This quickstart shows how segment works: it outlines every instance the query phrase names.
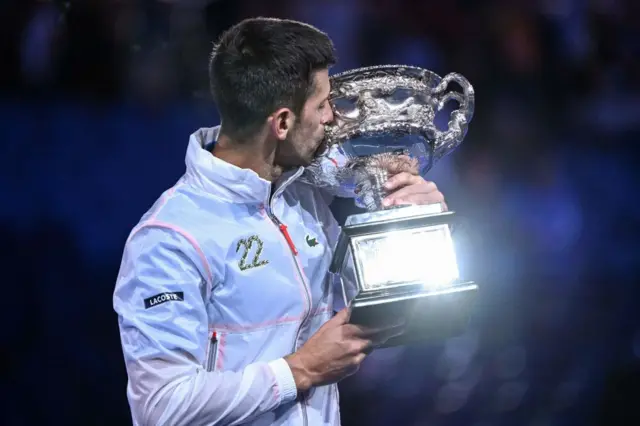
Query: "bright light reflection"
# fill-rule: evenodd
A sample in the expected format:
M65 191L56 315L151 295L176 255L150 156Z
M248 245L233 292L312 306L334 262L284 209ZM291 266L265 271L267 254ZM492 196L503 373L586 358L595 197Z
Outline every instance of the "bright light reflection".
M431 226L433 227L388 232L390 233L374 236L366 236L354 238L356 258L364 279L363 288L368 290L408 283L422 282L426 287L435 288L446 286L459 277L459 273L454 248L449 229L447 225Z

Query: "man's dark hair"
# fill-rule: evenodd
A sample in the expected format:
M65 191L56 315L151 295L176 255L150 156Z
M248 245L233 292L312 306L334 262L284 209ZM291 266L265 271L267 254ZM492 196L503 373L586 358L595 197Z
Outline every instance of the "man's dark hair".
M259 130L267 117L277 109L283 107L290 108L298 115L309 96L315 89L313 82L313 72L335 65L336 59L333 44L327 35L314 27L298 21L270 18L253 18L242 21L223 33L213 50L209 66L209 71L211 90L221 116L225 133L231 136L241 138L250 136Z

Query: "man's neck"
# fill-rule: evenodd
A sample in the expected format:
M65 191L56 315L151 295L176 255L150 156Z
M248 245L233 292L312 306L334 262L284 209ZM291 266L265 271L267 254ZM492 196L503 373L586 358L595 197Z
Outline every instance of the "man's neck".
M241 168L253 170L262 178L268 181L274 182L282 173L282 168L273 164L275 156L275 148L274 144L270 143L261 134L247 141L236 141L221 132L211 152L214 156L226 162Z

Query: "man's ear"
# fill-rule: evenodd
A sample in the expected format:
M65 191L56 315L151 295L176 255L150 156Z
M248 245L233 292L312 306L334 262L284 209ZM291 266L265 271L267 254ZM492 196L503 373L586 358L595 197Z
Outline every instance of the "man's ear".
M286 108L281 108L272 114L269 119L270 130L272 134L276 139L281 140L285 140L288 134L293 127L295 121L295 117L293 113L290 109Z

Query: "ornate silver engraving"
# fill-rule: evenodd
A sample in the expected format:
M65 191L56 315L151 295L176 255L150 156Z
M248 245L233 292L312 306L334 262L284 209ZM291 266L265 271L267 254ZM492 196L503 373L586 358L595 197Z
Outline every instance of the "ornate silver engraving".
M334 121L326 127L327 148L305 171L301 180L326 189L336 196L355 198L357 204L371 211L380 210L384 191L382 187L387 178L387 167L401 157L415 159L420 175L425 175L439 159L447 155L457 148L464 138L474 113L475 99L473 87L461 74L449 73L443 78L428 70L416 67L399 65L386 65L356 69L331 76L330 102L334 113ZM460 105L451 115L447 130L442 131L436 128L434 121L436 114L452 99ZM463 92L447 91L452 81L461 86Z

